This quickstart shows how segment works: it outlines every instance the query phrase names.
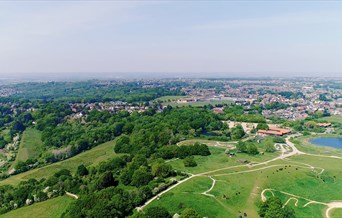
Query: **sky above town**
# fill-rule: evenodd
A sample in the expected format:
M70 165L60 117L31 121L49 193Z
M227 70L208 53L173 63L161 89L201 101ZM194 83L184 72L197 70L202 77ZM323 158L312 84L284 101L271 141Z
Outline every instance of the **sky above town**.
M0 77L48 76L61 76L65 75L127 77L131 75L159 75L174 77L255 76L342 76L342 1L336 1L129 1L0 1Z

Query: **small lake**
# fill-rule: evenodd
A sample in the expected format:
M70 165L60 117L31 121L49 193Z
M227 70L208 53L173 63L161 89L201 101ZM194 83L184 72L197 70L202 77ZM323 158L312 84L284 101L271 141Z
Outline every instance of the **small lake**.
M326 137L328 138L315 138L309 141L310 143L321 146L326 146L336 148L342 149L342 138L330 137Z

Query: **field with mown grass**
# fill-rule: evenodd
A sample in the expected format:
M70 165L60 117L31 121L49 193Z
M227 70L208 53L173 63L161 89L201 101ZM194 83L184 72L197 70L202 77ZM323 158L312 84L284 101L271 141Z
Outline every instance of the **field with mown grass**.
M323 117L318 120L323 121L335 123L342 123L342 116L336 115L332 115L334 116L324 117Z
M10 184L11 185L17 185L20 181L25 180L29 180L27 179L33 178L37 179L46 178L52 175L58 171L62 169L67 169L74 173L79 165L83 164L87 166L91 165L95 165L102 161L106 160L117 155L114 152L114 147L115 141L110 141L105 143L104 143L71 158L58 162L39 168L35 169L22 173L12 176L4 180L0 181L0 185Z
M165 105L169 105L173 107L185 107L189 106L196 107L202 107L210 104L214 106L218 104L230 104L233 102L230 100L208 100L208 101L190 102L183 103L171 102L165 102L161 104Z
M71 202L75 201L76 200L68 196L60 196L55 198L51 199L28 206L23 207L9 212L5 214L0 215L0 218L60 218L63 213Z
M213 105L220 104L230 104L233 102L230 100L211 100L205 101L193 102L179 103L175 101L182 99L190 98L192 96L164 96L156 99L153 101L161 101L163 105L167 106L168 105L172 106L173 107L182 107L189 106L198 107L202 107L205 105L209 105L209 104Z
M181 99L189 98L191 96L164 96L157 98L152 101L163 101L161 102L175 101Z
M330 216L333 218L341 218L342 216L342 209L335 209L331 211Z
M258 209L257 205L261 202L261 194L264 189L271 189L271 191L265 191L265 196L269 197L273 195L277 196L294 209L297 217L302 217L319 218L323 217L327 208L326 204L332 201L342 201L342 193L335 190L342 190L342 171L339 169L342 164L342 159L331 158L320 156L300 155L291 157L286 159L273 161L266 164L253 165L253 166L237 163L238 158L245 158L259 163L274 158L272 154L260 157L252 157L248 155L240 154L233 158L227 157L224 153L224 149L211 146L210 150L213 155L206 157L194 157L199 166L191 168L187 168L182 165L182 160L177 160L170 162L174 167L190 173L197 174L217 169L216 171L194 177L163 195L158 199L147 206L150 207L158 205L166 207L172 214L177 213L181 213L183 209L188 207L193 208L199 212L201 216L214 217L238 217L242 212L246 212L249 217L258 217L257 213ZM336 218L340 216L342 209L337 209L332 211L331 216ZM208 191L213 186L213 180L215 180L215 184L212 189ZM315 201L323 203L319 204L309 201ZM207 191L207 195L202 194ZM259 161L254 159L260 158Z
M23 133L22 138L20 141L18 152L15 160L13 163L11 168L13 168L18 161L25 161L29 159L33 159L38 158L38 157L40 153L43 149L43 143L41 139L41 133L40 131L35 129L29 128L30 129L26 129Z

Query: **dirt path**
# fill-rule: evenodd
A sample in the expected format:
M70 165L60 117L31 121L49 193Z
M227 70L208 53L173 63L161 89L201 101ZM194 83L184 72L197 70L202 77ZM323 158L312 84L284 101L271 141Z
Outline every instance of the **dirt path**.
M246 166L250 166L247 164L246 165L242 165L232 166L222 168L214 170L208 171L201 173L192 175L189 177L185 179L180 181L174 185L161 192L146 202L145 203L145 204L141 206L136 208L139 211L143 210L145 207L155 200L158 199L164 194L168 192L178 186L197 176L201 176L220 171L229 169L238 168ZM252 167L270 163L277 160L286 158L296 154L299 154L299 152L294 145L294 144L288 141L289 138L292 137L299 136L296 134L292 134L294 135L290 135L285 139L291 144L287 144L291 147L292 147L292 152L286 154L282 154L278 157L272 159L261 163L256 164ZM252 170L251 172L258 170L259 169L254 169L256 170ZM215 184L213 185L212 186L213 189Z
M180 181L174 185L171 186L167 189L163 191L156 195L146 202L145 203L145 204L139 207L136 207L137 211L140 211L144 209L144 207L145 207L152 202L157 199L161 197L160 196L166 193L174 188L191 179L195 177L195 175L191 175L191 176L185 179Z
M264 203L267 199L265 195L265 192L270 191L272 193L273 197L274 195L273 191L276 191L289 196L292 198L298 199L299 198L303 199L307 201L311 204L319 204L328 206L328 203L321 202L310 199L300 196L296 195L286 192L273 189L264 189L261 193L261 198ZM296 207L298 205L297 203Z
M332 202L328 203L328 208L326 210L325 214L326 218L330 218L330 212L333 208L334 209L342 208L342 202Z
M271 168L276 167L283 167L286 165L284 164L275 164L277 165L272 165L259 168L255 169L241 171L228 173L218 174L212 176L223 176L239 174L254 172L262 170ZM293 166L302 168L306 168L311 169L311 167L306 167L299 165L293 165Z
M143 210L144 208L155 200L160 198L164 194L168 192L178 186L182 184L195 177L208 175L209 174L229 169L244 167L252 167L248 164L244 165L231 166L209 171L204 172L192 175L186 179L182 180L153 197L140 207L135 208L139 211ZM292 134L285 138L286 145L290 147L291 151L287 153L282 151L281 155L270 160L259 163L252 166L253 167L264 165L268 164L277 160L283 160L295 155L301 155L305 154L307 155L311 155L303 152L299 151L294 144L289 140L293 137L297 137L302 135L300 134ZM206 191L201 193L208 196L215 197L208 193L215 187L216 181L212 176L220 176L237 174L253 172L260 170L278 166L284 166L282 165L273 165L264 167L250 170L244 170L242 171L223 174L219 174L208 177L213 180L212 186ZM329 204L308 199L285 192L279 191L280 192L287 195L292 196L292 198L301 198L310 202L305 205L314 204L312 203L327 205L328 207L326 214L329 214L330 210L336 208L342 208L342 202L333 202L329 203ZM319 168L306 164L298 165L296 167L308 168L312 169ZM268 191L272 189L264 189L261 194L261 198L264 202L266 199L263 192ZM323 156L325 157L335 158L342 159L342 157L332 156ZM321 171L319 174L323 173L324 169L320 167ZM323 155L313 155L314 156L321 156ZM286 148L281 148L288 150ZM301 165L306 165L306 167ZM298 202L295 203L298 205ZM326 217L329 218L329 216Z
M289 198L283 206L283 209L291 200L295 200L295 205L297 208L298 204L298 199L293 197L292 197L290 198Z
M65 193L67 193L65 194L76 199L80 198L77 196L77 195L66 191Z
M338 156L331 155L333 156L325 155L319 155L315 154L303 153L303 154L311 156L315 156L320 157L327 158L342 159L342 157Z
M267 199L264 193L268 191L271 192L274 197L274 195L273 191L276 191L289 196L291 197L286 201L287 202L283 205L286 206L291 200L295 200L297 202L294 204L297 208L298 204L298 199L300 198L305 200L309 202L304 205L303 204L303 208L311 204L319 204L327 206L327 208L325 212L325 217L327 218L331 218L330 215L330 211L334 209L342 208L342 201L335 201L327 203L323 202L321 202L310 199L300 196L296 195L286 192L276 190L272 189L264 189L261 193L261 199L264 203Z
M213 182L211 187L206 191L202 193L201 194L212 197L216 197L214 195L210 194L207 193L210 192L214 187L216 183L216 180L211 176L208 177L213 181Z

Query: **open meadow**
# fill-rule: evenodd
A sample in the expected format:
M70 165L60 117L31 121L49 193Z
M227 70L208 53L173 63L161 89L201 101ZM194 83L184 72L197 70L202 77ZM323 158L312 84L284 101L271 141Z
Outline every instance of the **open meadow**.
M212 217L237 217L245 212L251 217L257 217L258 205L262 200L272 195L277 196L286 204L292 207L295 211L297 217L325 217L326 211L330 204L342 202L342 193L335 190L342 190L342 171L339 169L342 163L342 159L322 156L315 156L303 154L283 159L271 159L280 154L279 152L267 155L258 155L254 157L244 154L239 154L235 157L229 157L224 154L224 149L216 147L210 147L212 155L207 157L195 157L198 166L191 168L184 167L181 160L176 160L171 162L174 167L181 170L195 175L188 180L163 195L157 200L154 201L146 207L160 205L166 207L172 214L179 213L186 207L194 208L201 216ZM340 217L342 209L332 209L330 213L330 217ZM247 159L256 163L252 165L238 163L238 159ZM273 160L268 162L262 163L267 160Z
M165 96L157 98L153 101L159 102L158 101L162 102L162 105L166 106L169 105L173 107L185 107L189 106L196 107L202 107L205 105L209 105L209 104L213 105L222 104L230 104L233 102L230 100L211 100L192 102L177 102L177 100L185 99L187 98L191 98L191 96Z
M33 159L38 158L39 155L43 148L43 143L41 139L41 132L35 129L31 128L30 129L26 129L23 133L22 138L20 142L18 152L16 158L11 167L12 169L18 161L25 161L29 159Z
M184 103L170 102L165 102L161 104L165 105L169 105L173 107L185 107L189 106L196 107L202 107L209 104L214 106L219 104L223 105L224 104L230 104L233 102L230 100L209 100L207 101L189 102Z
M74 199L68 196L61 196L52 199L37 203L36 203L32 205L23 207L9 212L5 214L0 215L0 218L53 218L57 218L61 217L61 216L69 204L74 201Z
M71 158L55 163L39 168L35 169L22 173L12 176L4 180L0 181L0 185L10 184L11 185L17 185L20 181L25 180L32 178L39 179L48 177L52 175L56 172L62 169L67 169L74 173L79 165L83 164L87 166L91 165L95 165L102 161L107 160L107 159L115 156L114 150L114 141L110 141L99 145L92 149L84 152Z

